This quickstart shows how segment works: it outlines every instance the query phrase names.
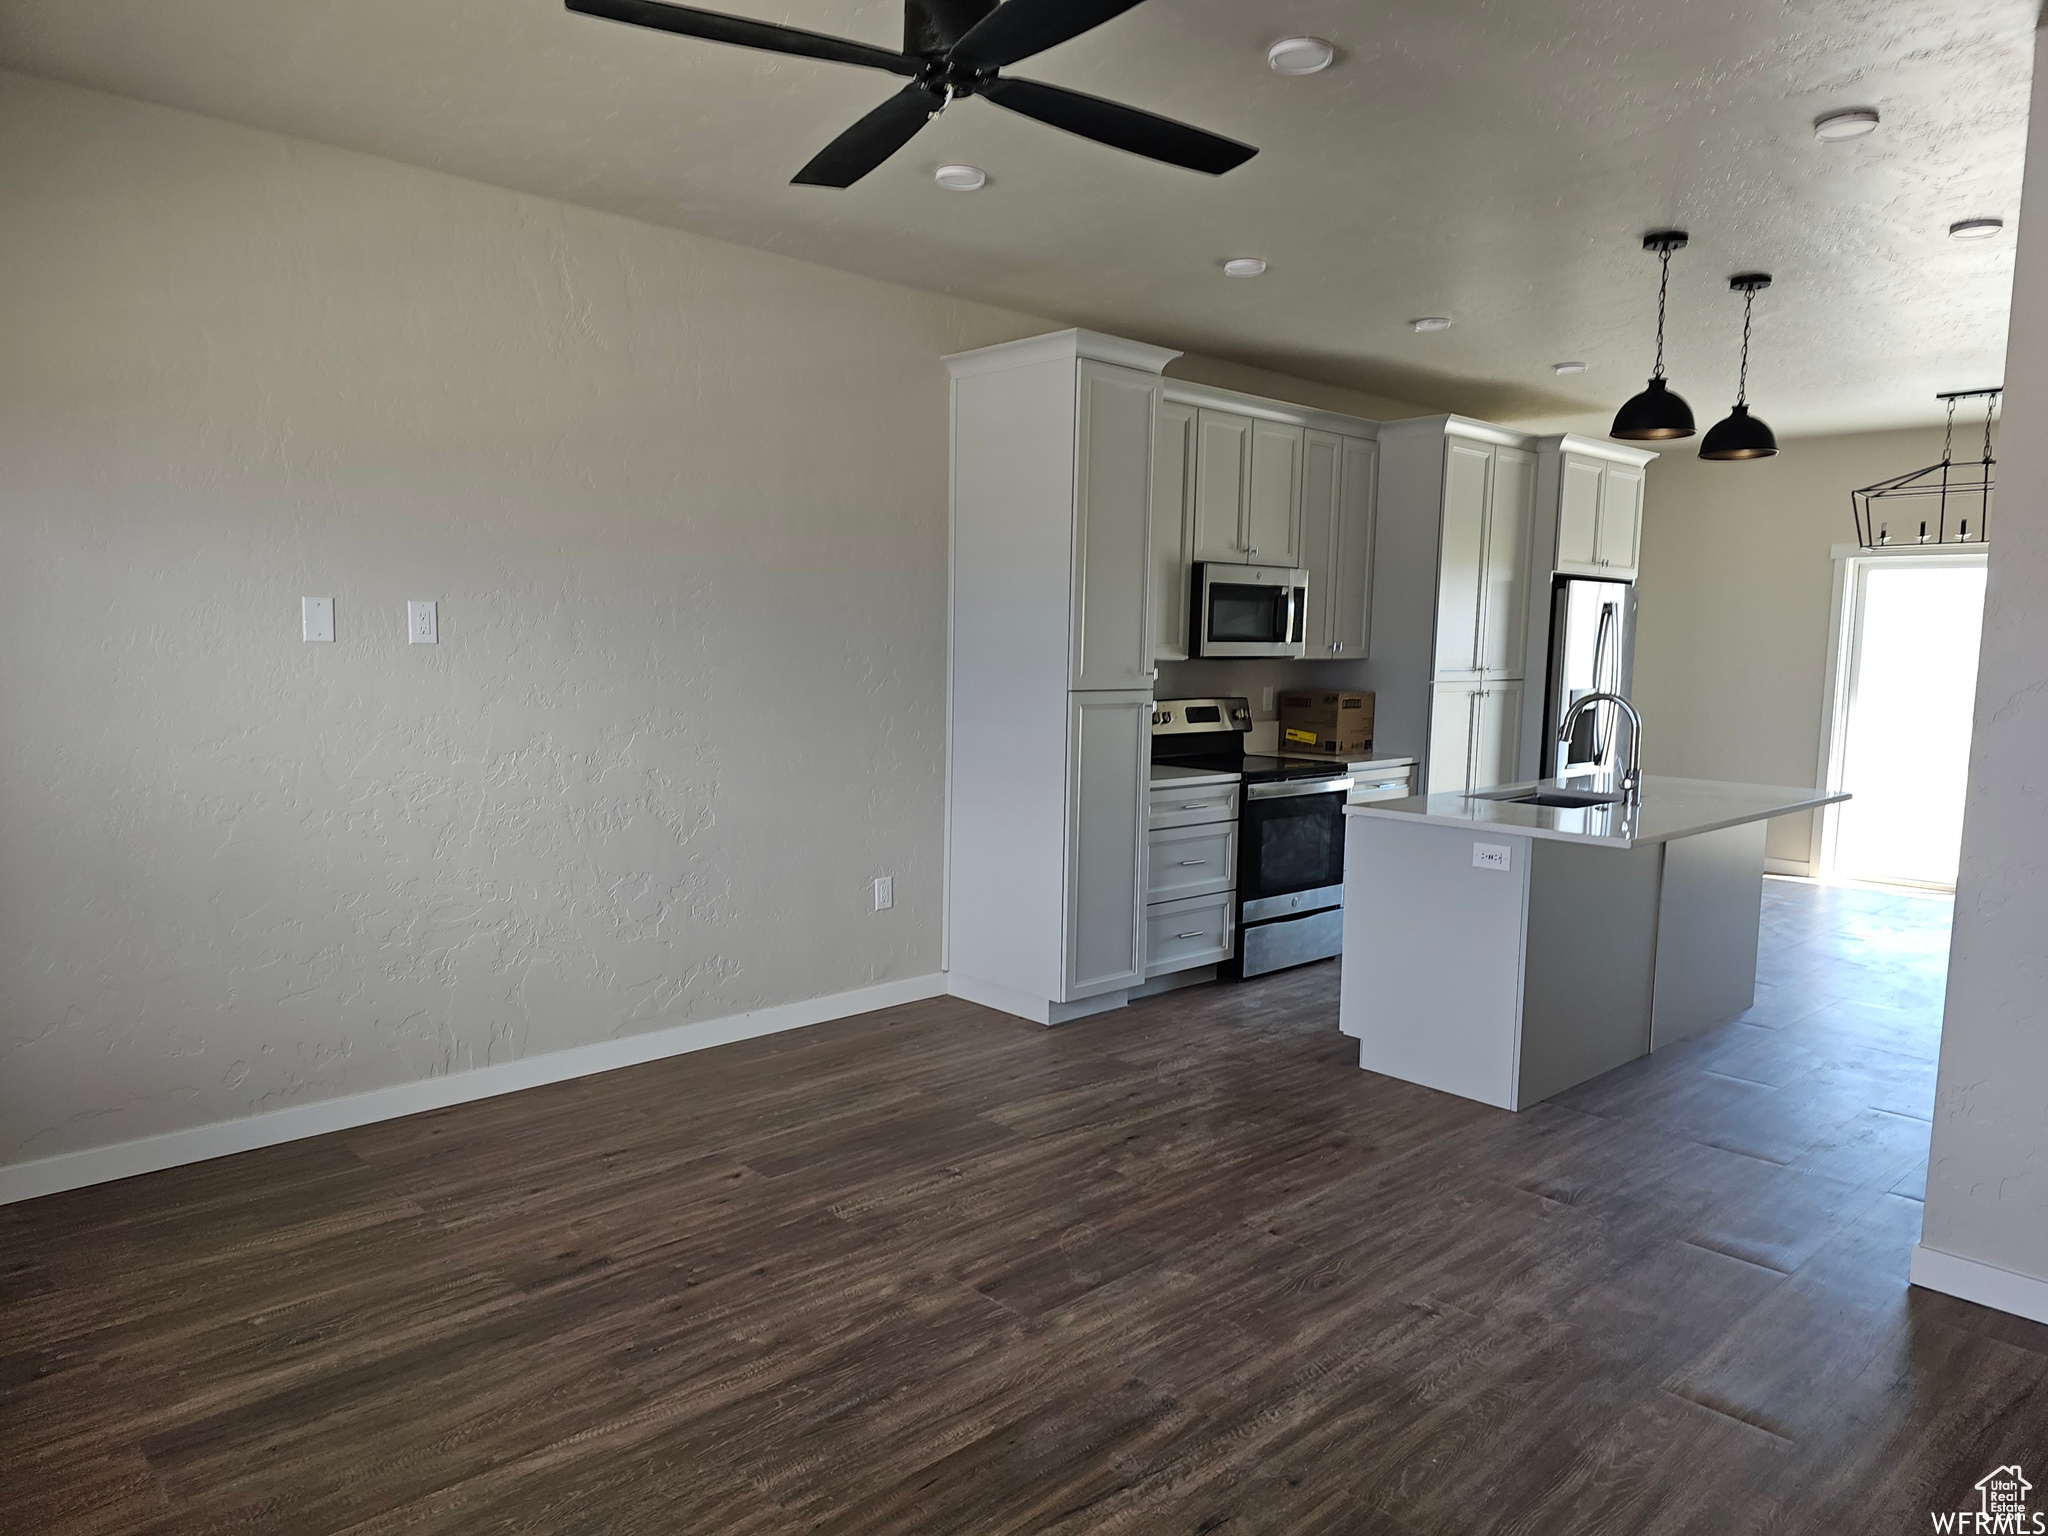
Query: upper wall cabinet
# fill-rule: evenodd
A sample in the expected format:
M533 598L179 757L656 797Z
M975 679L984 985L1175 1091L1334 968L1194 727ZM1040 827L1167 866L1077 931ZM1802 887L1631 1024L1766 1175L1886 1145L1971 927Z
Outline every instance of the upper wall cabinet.
M1155 418L1161 387L1157 376L1092 360L1079 363L1072 588L1071 688L1077 692L1149 688L1153 675L1153 636L1148 597L1153 557L1150 517Z
M1253 423L1251 470L1246 518L1246 547L1250 563L1295 568L1301 566L1301 470L1304 441L1304 428L1267 421Z
M1307 657L1363 658L1367 651L1377 454L1370 423L1196 386L1169 383L1155 418L1152 482L1152 654L1155 660L1184 660L1190 653L1192 569L1196 563L1253 564L1309 570L1309 609L1305 629Z
M1309 574L1308 605L1304 629L1307 659L1366 659L1368 650L1378 448L1374 442L1313 429L1304 433L1301 509L1302 562Z
M1254 422L1249 417L1203 408L1197 412L1195 467L1195 560L1250 564L1249 516Z
M1544 440L1540 446L1542 491L1539 508L1555 508L1555 556L1550 568L1565 574L1634 581L1638 574L1645 466L1655 455L1606 443L1567 436Z

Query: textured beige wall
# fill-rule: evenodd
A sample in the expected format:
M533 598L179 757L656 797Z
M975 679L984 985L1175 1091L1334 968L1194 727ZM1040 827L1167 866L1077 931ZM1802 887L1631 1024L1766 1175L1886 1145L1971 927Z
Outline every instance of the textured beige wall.
M2037 218L2023 228L2017 254L1995 544L1988 563L1984 636L1922 1242L1933 1248L2048 1283L2048 601L2048 332L2048 222ZM2029 208L2048 206L2048 32L2038 38L2026 191ZM2048 1319L2048 1301L2039 1285L2030 1289L2031 1316Z
M939 967L948 351L1046 330L1041 322L363 156L14 75L0 83L0 858L0 1162L53 1154L935 970ZM408 598L439 600L441 644L408 647L401 615ZM335 598L337 643L300 642L299 597ZM870 913L869 880L895 874L896 910Z
M1742 463L1702 462L1695 442L1676 445L1650 466L1646 495L1635 694L1645 716L1645 770L1652 773L1804 786L1817 781L1834 578L1833 546L1854 542L1850 490L1939 460L1940 430L1903 431L1787 440L1775 459ZM1780 817L1769 826L1769 856L1803 863L1809 855L1811 817Z

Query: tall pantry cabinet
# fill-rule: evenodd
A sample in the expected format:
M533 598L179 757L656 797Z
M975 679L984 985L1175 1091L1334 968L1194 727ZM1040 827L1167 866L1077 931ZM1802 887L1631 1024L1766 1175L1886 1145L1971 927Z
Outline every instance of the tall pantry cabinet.
M1152 461L1163 391L1161 372L1177 353L1076 329L950 356L952 416L952 527L946 883L946 968L952 993L1049 1025L1114 1006L1144 981L1145 823L1154 678L1152 606Z
M1375 664L1376 737L1423 746L1423 793L1468 792L1517 777L1528 676L1536 451L1528 435L1462 417L1440 416L1382 424L1379 429L1379 481L1371 651Z

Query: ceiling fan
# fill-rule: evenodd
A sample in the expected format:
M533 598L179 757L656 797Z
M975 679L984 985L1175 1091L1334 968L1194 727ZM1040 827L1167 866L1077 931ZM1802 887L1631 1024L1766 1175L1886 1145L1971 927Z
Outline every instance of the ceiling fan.
M1001 76L1002 68L1079 35L1135 6L1135 0L905 0L905 45L901 53L859 42L655 0L565 0L570 11L723 43L872 68L910 77L912 82L845 131L798 172L792 183L847 188L884 162L956 98L978 95L1029 118L1129 152L1215 176L1230 170L1257 154L1256 148L1147 112L1065 88Z

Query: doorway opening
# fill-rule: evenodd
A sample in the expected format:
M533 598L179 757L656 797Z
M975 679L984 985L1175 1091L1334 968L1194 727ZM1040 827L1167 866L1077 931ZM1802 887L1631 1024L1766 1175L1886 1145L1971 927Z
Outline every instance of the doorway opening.
M1855 798L1827 809L1820 826L1819 875L1832 882L1866 882L1952 891L1956 881L1972 731L1986 576L1985 554L1887 552L1842 552L1838 565L1834 663L1822 782Z

